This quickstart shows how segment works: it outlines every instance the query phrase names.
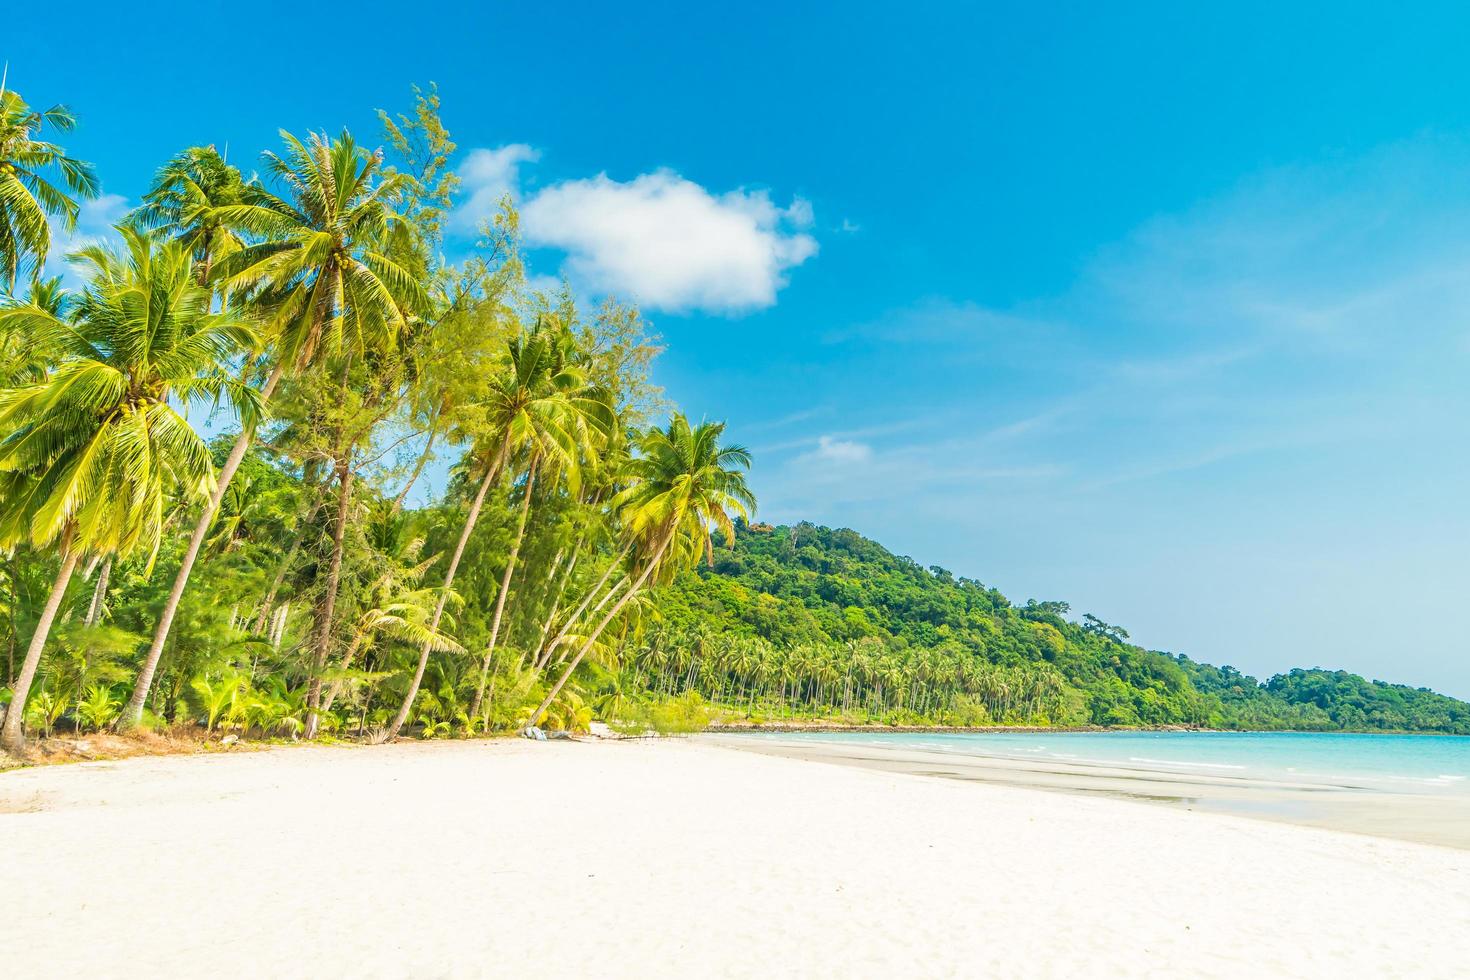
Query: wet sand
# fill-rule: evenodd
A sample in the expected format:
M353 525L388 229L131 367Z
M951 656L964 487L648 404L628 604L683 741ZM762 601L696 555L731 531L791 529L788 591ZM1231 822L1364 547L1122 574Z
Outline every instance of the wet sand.
M1179 808L1248 817L1470 850L1470 793L1425 793L1376 791L1355 786L1316 782L1291 782L1212 773L1182 773L1144 766L1071 763L1048 759L1029 760L963 755L958 753L876 745L866 742L825 742L813 739L782 739L766 736L708 735L701 738L722 746L771 755L893 772L1168 805Z

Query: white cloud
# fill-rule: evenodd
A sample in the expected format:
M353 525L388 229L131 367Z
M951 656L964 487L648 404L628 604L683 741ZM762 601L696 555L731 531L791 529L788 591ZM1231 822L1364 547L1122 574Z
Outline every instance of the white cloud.
M790 271L816 254L819 246L810 231L816 221L811 203L798 197L783 209L765 191L737 189L719 195L665 168L620 183L605 175L564 181L527 194L521 187L521 166L540 160L540 151L524 143L471 150L458 172L466 196L450 217L449 229L468 236L496 214L502 199L509 194L519 207L526 244L566 252L563 270L578 290L594 294L619 294L649 309L736 314L772 306Z
M469 197L452 215L452 227L472 233L497 213L501 200L508 194L514 199L519 199L519 170L522 164L536 162L540 157L540 152L527 144L515 143L492 149L480 148L470 151L457 173Z
M765 192L737 190L718 195L670 171L660 170L625 183L602 176L552 185L526 201L522 208L523 227L529 243L567 251L566 271L592 291L626 295L648 308L676 311L741 312L772 306L789 270L817 254L817 241L802 230L812 221L811 206L800 198L783 210Z
M872 450L869 445L853 440L836 439L830 436L824 435L819 438L815 453L819 457L829 461L841 463L859 463L868 461L872 456Z
M785 215L794 227L805 229L809 228L815 223L815 216L813 208L810 202L799 197L793 199L792 203L785 211Z
M69 252L94 244L115 242L117 237L114 227L127 214L129 207L127 199L121 195L105 193L94 199L81 201L75 227L68 232L57 218L50 219L51 245L46 265L46 273L51 276L62 275L67 286L76 287L81 285L81 280L65 258Z

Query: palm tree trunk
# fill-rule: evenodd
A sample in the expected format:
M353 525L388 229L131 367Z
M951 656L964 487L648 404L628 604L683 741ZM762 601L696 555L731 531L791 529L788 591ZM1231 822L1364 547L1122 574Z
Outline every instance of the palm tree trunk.
M102 562L84 625L89 628L97 624L102 614L114 556L109 553ZM85 666L90 660L92 651L86 648L83 654L83 669L77 684L77 700L79 709L84 689Z
M471 719L478 717L488 674L495 650L514 570L524 538L540 456L534 453L530 460L517 529L502 577L493 616L490 634L475 694L472 700L468 714Z
M20 577L17 559L17 550L12 550L9 556L9 581L10 585L7 648L7 663L6 686L11 686L15 677L15 657L17 638L16 628L20 603Z
M354 636L342 659L339 669L346 671L350 665L362 643L363 637L362 632L357 632ZM340 695L343 685L343 681L339 679L333 683L329 689L320 709L321 714L329 712L336 698Z
M532 658L533 664L538 660L552 626L561 610L561 603L573 572L578 562L581 541L579 540L568 565L562 572L559 583L552 598L548 613L539 631ZM555 577L560 564L563 553L559 551L549 578ZM552 592L549 584L546 592Z
M431 457L432 449L437 433L437 429L431 427L428 439L423 451L419 457L408 481L396 496L390 508L389 517L397 516L407 495L416 482Z
M563 624L556 637L542 649L534 665L534 669L541 670L550 663L552 655L574 626L581 618L613 572L620 567L623 560L631 549L630 545L610 564L597 583L584 597L582 601ZM592 614L595 615L626 580L626 576L604 594Z
M218 476L216 487L199 517L162 613L151 644L139 673L131 698L118 719L117 726L121 731L140 723L146 699L182 596L204 540L217 513L227 489L254 437L253 428L243 425L241 431ZM285 361L279 361L273 370L261 392L262 402L268 402L285 371Z
M275 599L284 580L301 548L304 531L300 525L309 525L321 508L323 500L320 494L321 487L316 487L314 493L314 500L302 519L298 524L298 532L294 537L290 548L278 567L254 625L253 633L259 634L264 630L271 614Z
M444 584L429 629L430 634L436 633L461 558L479 515L487 492L503 466L509 449L508 439L503 442L498 456L488 468L467 516L465 524L446 572ZM401 706L386 734L387 739L396 738L407 720L420 687L432 645L431 638L422 645L416 670Z
M84 624L87 628L96 625L102 613L113 561L113 556L109 554L104 560Z
M558 695L584 657L591 649L600 635L649 578L673 540L675 528L671 527L665 534L662 541L634 582L601 621L584 643L541 704L532 714L521 730L533 727Z
M355 474L349 462L339 465L339 500L333 527L333 547L326 584L316 624L317 628L307 699L307 716L304 733L305 739L313 739L317 733L322 683L321 674L326 662L331 642L335 604L339 588L344 548L345 532Z
M24 749L23 717L26 701L50 630L65 594L70 579L80 559L80 550L71 548L73 529L68 527L63 536L61 544L62 560L50 594L39 619L14 686L12 698L4 717L3 727L0 727L0 750L19 757Z

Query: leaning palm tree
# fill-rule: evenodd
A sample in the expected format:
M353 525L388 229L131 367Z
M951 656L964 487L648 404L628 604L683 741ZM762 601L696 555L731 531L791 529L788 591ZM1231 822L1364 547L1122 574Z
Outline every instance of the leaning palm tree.
M335 141L315 133L304 143L285 131L286 154L265 153L266 172L283 188L284 196L252 190L250 202L220 206L212 212L222 226L257 238L220 261L215 272L221 287L262 312L270 348L269 367L259 398L267 402L288 370L304 370L323 354L342 350L347 337L360 344L395 332L404 324L404 311L425 307L427 300L421 285L379 250L394 217L382 201L394 182L377 180L381 159L365 152L345 133ZM254 438L254 423L245 423L220 471L218 485L200 514L138 676L132 696L118 722L121 727L137 724L191 571L230 482ZM339 464L338 531L345 522L354 474ZM335 550L328 595L335 596L335 577L340 575L341 553ZM330 602L324 610L324 635L329 635L332 613Z
M469 424L481 436L479 448L470 452L484 472L446 571L440 599L429 627L436 630L461 559L488 492L514 453L524 450L531 460L530 482L541 459L574 473L579 451L586 447L591 434L610 425L611 414L605 393L589 385L571 350L571 337L559 328L539 322L535 328L509 342L505 363L488 376L483 396L467 409ZM425 642L405 697L386 735L395 738L412 713L432 646ZM507 563L493 617L487 663L492 656L514 564L513 556ZM528 483L526 505L532 488Z
M469 714L478 717L500 633L507 599L525 535L538 476L546 475L548 484L565 477L574 487L579 481L583 458L596 458L597 447L592 445L594 438L609 435L615 428L609 393L583 382L578 387L562 389L560 398L548 403L546 412L528 417L523 436L515 438L523 445L527 458L516 530L505 563L492 616L490 632ZM582 372L581 364L584 360L569 332L542 324L537 329L551 338L552 359L544 373L561 385L574 385ZM557 436L562 428L570 432L574 439L570 445Z
M75 118L67 107L60 104L44 110L34 110L15 91L6 91L0 81L0 286L13 293L19 272L23 267L39 271L45 262L52 242L47 216L59 217L67 231L74 229L80 206L75 198L95 198L100 187L91 164L69 157L60 146L37 138L45 127L64 133L74 128ZM64 190L45 176L50 169L59 173Z
M639 443L640 454L628 463L630 483L615 501L630 539L636 543L636 574L630 585L588 635L545 698L525 723L525 728L537 724L604 630L669 558L712 556L712 532L718 528L732 544L734 533L730 512L748 519L757 505L742 472L750 466L750 453L741 446L720 447L723 423L702 422L692 427L685 416L675 412L666 429L651 428Z
M201 399L227 400L244 419L252 422L260 411L259 394L229 375L226 363L257 340L250 328L232 317L211 312L209 292L194 281L189 253L177 244L158 244L136 229L120 226L124 252L92 247L78 253L79 262L90 270L90 283L65 321L41 306L29 304L0 310L0 330L21 329L46 340L63 358L45 380L0 392L0 501L0 545L27 541L34 547L57 547L60 567L26 654L0 736L0 745L14 753L23 747L23 709L48 635L75 567L83 555L122 556L144 550L150 570L163 533L166 505L178 488L187 498L207 495L216 481L208 447L176 408Z

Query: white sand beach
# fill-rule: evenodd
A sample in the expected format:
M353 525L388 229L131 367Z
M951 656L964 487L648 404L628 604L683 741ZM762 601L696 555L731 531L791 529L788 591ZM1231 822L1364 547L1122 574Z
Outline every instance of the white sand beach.
M464 742L286 749L37 768L0 774L7 975L170 976L987 976L1452 977L1470 972L1470 851L1119 801L843 767L669 740L590 743Z

